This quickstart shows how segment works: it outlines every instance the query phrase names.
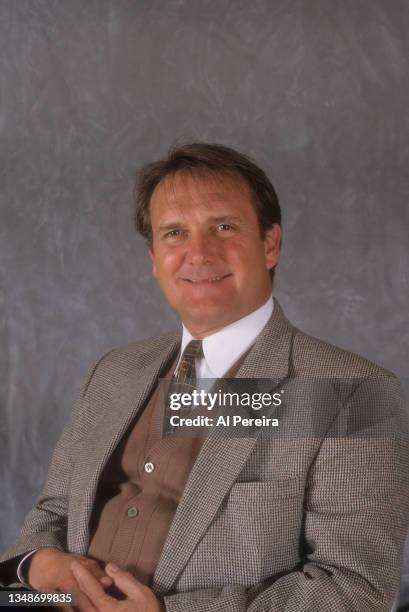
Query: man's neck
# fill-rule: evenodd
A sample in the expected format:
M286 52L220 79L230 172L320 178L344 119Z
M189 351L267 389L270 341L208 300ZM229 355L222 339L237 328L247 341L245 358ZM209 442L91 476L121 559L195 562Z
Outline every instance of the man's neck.
M188 323L182 322L184 326L189 332L193 338L202 340L203 339L218 332L232 324L254 313L264 307L268 301L272 299L270 294L260 304L238 317L225 321L221 324L212 324L208 322L203 322L202 324Z

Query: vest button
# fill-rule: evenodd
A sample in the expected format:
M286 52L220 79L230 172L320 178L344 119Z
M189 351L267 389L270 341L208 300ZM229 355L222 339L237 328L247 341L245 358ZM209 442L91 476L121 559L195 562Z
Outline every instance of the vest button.
M127 516L131 518L132 518L136 517L139 513L139 511L136 507L132 506L133 507L129 507L127 511Z
M152 473L154 471L155 467L153 463L151 462L147 462L144 467L146 473Z

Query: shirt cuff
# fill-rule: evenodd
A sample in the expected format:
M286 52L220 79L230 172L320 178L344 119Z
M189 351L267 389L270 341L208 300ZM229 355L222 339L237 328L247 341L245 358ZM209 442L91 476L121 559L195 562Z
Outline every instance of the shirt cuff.
M22 558L18 565L17 570L17 576L19 581L25 586L31 588L28 582L27 583L28 577L28 564L26 563L31 557L35 553L40 549L38 548L32 551L31 551Z

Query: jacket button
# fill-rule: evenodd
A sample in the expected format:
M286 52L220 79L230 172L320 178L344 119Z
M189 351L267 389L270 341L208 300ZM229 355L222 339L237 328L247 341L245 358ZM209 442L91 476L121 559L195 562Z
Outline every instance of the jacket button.
M127 509L127 516L131 518L135 517L139 514L139 510L136 507L132 506Z
M155 467L153 463L151 462L147 462L144 467L146 473L152 473L154 471Z

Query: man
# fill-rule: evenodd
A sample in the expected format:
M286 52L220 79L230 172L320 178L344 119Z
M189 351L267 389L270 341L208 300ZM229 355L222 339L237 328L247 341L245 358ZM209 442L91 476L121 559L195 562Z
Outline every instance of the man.
M281 214L275 191L265 174L246 157L224 146L198 143L174 149L167 158L143 168L136 192L136 222L149 247L153 274L167 299L183 321L183 334L170 334L117 349L102 357L87 377L77 408L55 451L44 491L28 516L17 544L3 556L3 573L12 578L18 564L20 577L36 589L72 591L77 595L79 610L109 609L183 612L226 611L389 611L398 586L403 543L408 523L408 447L406 433L380 434L371 426L372 435L347 435L355 416L351 408L357 396L365 410L375 403L381 416L389 409L388 398L368 391L368 380L394 381L392 376L367 360L305 335L290 324L271 294L273 273L279 259L281 240ZM307 432L323 405L325 425L295 438L260 434L251 436L159 437L159 377L177 382L186 377L219 379L225 376L241 379L330 381L330 395L316 395L314 401L296 398L282 409L283 424L290 414ZM335 409L337 380L353 380L348 397L341 391L343 409L348 404L348 422L345 426L345 411ZM120 603L109 595L114 585L129 597ZM388 412L388 424L399 420L398 409Z

